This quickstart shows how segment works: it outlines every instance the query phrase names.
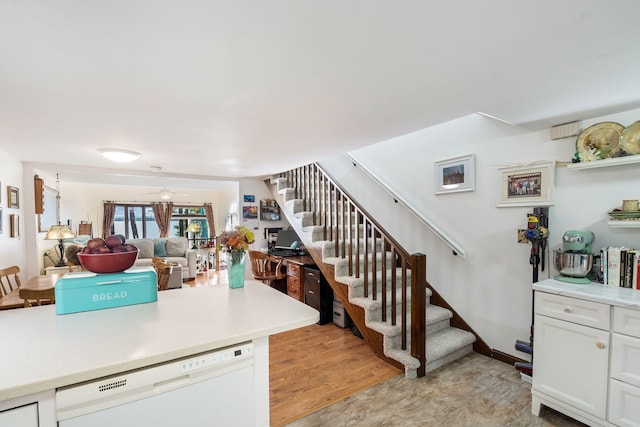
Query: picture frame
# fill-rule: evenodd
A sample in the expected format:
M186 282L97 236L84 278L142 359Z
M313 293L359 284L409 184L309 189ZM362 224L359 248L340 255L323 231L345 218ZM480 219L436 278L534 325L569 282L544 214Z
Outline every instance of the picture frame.
M536 162L519 166L498 168L499 188L497 207L544 206L549 206L553 205L553 200L555 177L555 161L546 161L542 162Z
M43 188L42 199L43 197L43 210L42 214L38 214L38 233L47 232L51 226L58 224L59 212L59 207L57 201L58 193L56 189L44 185Z
M435 162L435 176L436 188L435 195L442 194L462 192L475 191L475 153L467 155Z
M255 202L255 195L249 195L245 194L244 197L243 201L246 203L251 203Z
M17 187L7 186L8 207L18 209L19 207L19 190Z
M19 226L19 215L17 214L11 214L10 217L10 237L13 238L19 237L20 233Z
M242 209L243 221L253 220L257 220L258 216L258 206L256 205L250 205L248 206L243 206Z

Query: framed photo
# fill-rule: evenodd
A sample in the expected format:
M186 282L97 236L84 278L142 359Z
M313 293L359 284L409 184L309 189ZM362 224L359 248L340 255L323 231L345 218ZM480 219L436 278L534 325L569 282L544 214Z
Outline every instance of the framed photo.
M258 218L258 206L256 205L252 205L248 206L243 206L242 209L243 221L254 220Z
M435 171L436 175L435 179L436 185L436 189L435 194L440 194L471 191L475 191L475 154L468 155L440 161L437 161Z
M246 195L245 193L244 198L244 202L247 203L251 203L255 202L255 196L253 195Z
M548 162L538 162L521 166L502 168L498 169L499 177L499 197L497 205L499 207L538 206L549 206L553 204L553 195L555 176L555 161Z
M8 199L8 207L11 208L19 208L19 192L18 188L10 186L7 187Z
M19 228L19 215L17 214L11 214L10 217L10 237L15 238L15 237L19 237L20 233Z

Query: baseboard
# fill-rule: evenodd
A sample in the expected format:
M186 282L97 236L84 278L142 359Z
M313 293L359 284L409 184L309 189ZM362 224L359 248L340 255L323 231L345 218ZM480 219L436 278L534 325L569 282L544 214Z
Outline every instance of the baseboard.
M530 363L528 361L508 354L492 348L491 357L497 360L508 364L513 366L516 362Z

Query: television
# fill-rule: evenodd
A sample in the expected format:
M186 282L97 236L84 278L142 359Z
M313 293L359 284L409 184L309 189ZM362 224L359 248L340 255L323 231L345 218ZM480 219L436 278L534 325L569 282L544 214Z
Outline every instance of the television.
M294 230L290 229L288 230L278 230L278 232L274 248L279 249L287 249L291 248L292 244L295 242L299 242L299 239L297 235Z

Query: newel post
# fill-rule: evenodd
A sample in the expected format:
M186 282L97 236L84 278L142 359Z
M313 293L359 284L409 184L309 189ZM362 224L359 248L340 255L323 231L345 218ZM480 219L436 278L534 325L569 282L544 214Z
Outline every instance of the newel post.
M412 356L419 360L420 366L417 370L417 377L421 377L425 376L426 370L426 348L425 344L426 314L426 255L419 253L411 255L412 260L411 283L411 352Z

